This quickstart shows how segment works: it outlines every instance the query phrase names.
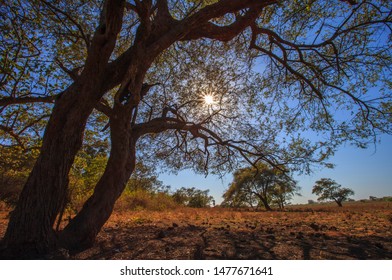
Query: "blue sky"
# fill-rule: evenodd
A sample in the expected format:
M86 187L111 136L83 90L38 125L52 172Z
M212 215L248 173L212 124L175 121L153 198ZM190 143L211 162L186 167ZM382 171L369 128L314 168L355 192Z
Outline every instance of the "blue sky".
M350 145L342 146L330 160L335 165L335 169L315 169L311 175L303 176L294 176L301 187L301 197L295 197L291 203L307 203L309 199L317 200L317 197L311 193L312 187L317 180L321 178L331 178L344 187L348 187L354 190L355 194L353 198L357 200L367 198L371 196L381 197L386 196L392 196L392 135L384 135L380 138L381 142L375 146L371 146L367 149L360 149ZM215 197L217 203L222 202L222 194L232 180L232 176L228 175L221 179L217 176L210 175L206 177L202 175L197 175L190 171L186 170L178 173L178 175L170 174L162 174L158 177L167 185L171 185L173 190L182 187L195 187L204 190L209 188L210 194Z

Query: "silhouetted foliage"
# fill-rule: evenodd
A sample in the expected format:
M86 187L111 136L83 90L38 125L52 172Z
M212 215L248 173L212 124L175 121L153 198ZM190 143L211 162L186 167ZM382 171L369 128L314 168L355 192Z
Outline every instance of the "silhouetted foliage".
M319 195L318 200L321 201L330 200L334 201L339 205L337 206L342 207L342 202L347 200L349 196L350 196L354 195L354 191L348 188L343 188L333 180L328 178L323 178L319 180L318 180L313 187L312 192L313 193L317 195Z
M223 196L224 200L223 205L227 205L233 207L240 207L249 204L252 208L255 201L258 205L263 205L266 210L272 210L271 204L276 204L281 209L283 209L286 203L292 198L294 194L298 194L299 188L296 183L288 174L281 169L263 164L259 163L254 167L249 167L240 169L235 172L233 181Z
M175 202L181 205L182 205L195 208L202 208L211 206L213 202L213 197L209 195L209 190L200 190L193 187L189 188L182 187L174 192L172 196Z

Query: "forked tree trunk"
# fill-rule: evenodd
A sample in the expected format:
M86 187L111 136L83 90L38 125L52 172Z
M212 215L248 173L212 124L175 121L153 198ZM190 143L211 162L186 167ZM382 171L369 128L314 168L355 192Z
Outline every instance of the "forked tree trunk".
M150 14L145 12L144 8L137 7L146 15L138 29L133 47L119 58L120 66L111 72L111 79L107 76L105 71L114 48L121 28L125 4L125 0L104 0L100 23L89 45L88 56L81 75L77 79L74 94L63 96L54 109L46 130L40 156L24 188L17 206L11 217L5 237L6 248L20 258L25 252L33 257L41 256L55 246L57 241L53 228L54 223L66 196L68 181L67 177L77 152L81 148L83 133L87 119L96 104L104 93L104 81L111 85L106 91L121 83L122 87L129 90L131 85L140 91L145 74L155 58L177 40L193 40L212 34L206 30L197 33L196 27L208 23L210 19L217 18L245 7L264 7L264 1L246 1L245 5L236 0L234 4L222 3L217 9L207 8L185 19L182 24L178 24L170 15L166 1L157 1L158 10L154 24L144 24L143 21L150 23ZM81 211L60 234L60 243L69 248L81 248L91 246L97 234L112 212L114 204L123 190L135 164L135 147L136 137L132 137L129 122L131 118L116 121L110 120L115 132L112 132L112 151L104 174L98 183L93 194L86 203ZM210 38L225 41L230 40L240 33L259 15L253 11L237 25L223 37L217 35ZM134 102L141 101L136 98Z
M87 200L82 209L69 223L60 234L60 245L72 251L82 251L92 246L98 233L99 233L102 227L109 218L112 212L115 203L123 191L129 178L135 167L135 148L136 140L131 134L130 122L126 119L118 120L111 120L111 135L112 147L109 159L103 175L96 186L93 195Z
M8 258L40 258L55 247L56 241L53 225L66 197L68 182L68 174L76 155L82 144L83 134L86 122L94 106L90 104L78 102L74 95L57 101L46 129L40 155L24 187L15 210L11 214L7 230L3 242L6 248L1 254Z
M270 206L266 200L262 200L262 202L264 206L267 211L272 211L273 210Z
M73 84L68 88L56 102L45 131L40 155L23 189L16 207L11 216L3 242L3 248L0 252L0 257L11 258L40 258L56 246L56 238L53 227L56 218L64 202L68 186L68 174L76 155L82 144L83 134L87 120L93 109L104 93L105 69L115 46L117 35L121 29L125 0L105 0L100 25L97 29L91 41L83 71Z

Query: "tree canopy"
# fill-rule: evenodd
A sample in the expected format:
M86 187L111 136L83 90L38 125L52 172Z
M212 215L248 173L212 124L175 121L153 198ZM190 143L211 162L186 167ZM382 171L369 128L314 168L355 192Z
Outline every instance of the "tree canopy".
M392 4L386 0L354 1L192 0L102 0L86 1L64 0L10 0L0 6L0 113L0 144L5 147L25 150L40 148L40 153L24 187L15 210L12 214L5 238L6 247L15 252L33 252L41 254L56 246L72 249L88 247L110 215L115 201L123 191L138 161L147 165L173 170L192 168L197 172L227 173L247 164L255 166L259 162L277 167L287 166L290 170L309 171L313 163L330 165L327 160L341 143L348 142L363 147L375 141L380 133L391 133L391 44ZM91 136L108 143L106 168L96 179L91 196L80 212L60 234L54 234L53 226L68 192L69 174L79 150L90 145ZM22 232L31 232L27 238Z
M153 139L139 139L144 151L148 147L165 160L165 166L177 168L191 167L203 172L225 168L239 158L233 154L245 155L252 162L261 159L275 163L292 163L294 168L306 167L310 162L321 162L333 153L335 147L344 141L350 141L360 146L366 145L379 132L390 132L390 71L390 8L387 1L360 2L355 5L334 1L264 1L239 4L235 1L219 16L210 15L207 22L194 27L192 32L178 40L160 53L147 70L145 83L156 84L140 102L134 120L149 133L153 126L158 126L158 120L174 128ZM103 3L99 1L36 1L9 1L2 9L2 74L1 78L2 134L2 145L18 145L26 149L34 145L42 134L55 98L71 85L82 72ZM108 64L108 72L124 63L135 42L141 17L146 16L141 10L151 9L152 18L143 23L152 28L158 19L159 4L168 6L172 21L166 28L179 25L181 21L212 11L223 5L225 1L148 1L137 4L131 2L126 5L122 26ZM115 101L114 91L121 81L110 81L115 78L109 73L105 77L106 91L93 114L89 119L88 129L95 125L102 129ZM207 106L202 99L204 95L214 96L214 102ZM174 119L194 127L175 128ZM316 134L323 136L316 138L306 136ZM102 133L101 137L108 137L108 133Z
M234 207L239 207L247 205L253 208L254 204L264 206L267 211L272 210L271 205L273 203L277 205L281 209L283 209L286 203L292 198L294 194L298 194L299 188L296 181L293 180L287 171L259 163L254 167L248 167L237 170L234 174L234 178L228 189L223 196L224 200L223 205Z

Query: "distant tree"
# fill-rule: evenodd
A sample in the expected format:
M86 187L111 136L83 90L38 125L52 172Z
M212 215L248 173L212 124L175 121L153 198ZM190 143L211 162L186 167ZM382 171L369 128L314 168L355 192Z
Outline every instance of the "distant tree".
M152 193L162 192L166 192L167 186L164 186L162 181L158 180L158 177L153 168L142 163L143 162L138 162L135 167L135 170L130 178L130 180L128 181L126 189L133 191L141 190Z
M187 203L187 195L186 190L183 186L183 188L179 189L174 192L172 196L175 202L180 205L186 205Z
M268 211L272 210L270 203L276 203L281 208L283 208L287 200L291 199L294 194L299 190L294 180L285 172L280 169L262 163L258 163L255 167L248 167L237 170L234 174L234 179L228 190L227 190L223 196L225 200L224 203L229 204L230 200L237 207L246 203L252 204L254 200L258 201L258 204L262 204Z
M223 195L223 199L224 199L221 205L224 207L237 208L249 207L253 208L257 206L258 206L259 200L253 194L248 192L245 190L238 188L237 187L234 182L230 184L228 189L227 189Z
M182 187L174 192L173 197L176 203L184 205L190 207L196 208L200 208L207 207L214 203L214 201L213 197L209 195L209 190L204 190L204 191L197 189L193 187L192 188L188 188Z
M272 188L271 198L272 196L271 202L279 207L279 209L284 209L285 205L292 199L294 195L296 195L300 196L301 194L299 192L300 188L301 187L297 186L297 182L286 176L281 177L283 178L278 178L276 183L273 189Z
M341 206L342 208L342 202L348 199L349 196L354 195L354 191L348 188L343 188L333 180L328 178L323 178L319 180L318 180L313 187L312 193L318 195L319 195L318 201L332 200L336 202L340 208Z

